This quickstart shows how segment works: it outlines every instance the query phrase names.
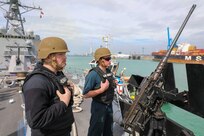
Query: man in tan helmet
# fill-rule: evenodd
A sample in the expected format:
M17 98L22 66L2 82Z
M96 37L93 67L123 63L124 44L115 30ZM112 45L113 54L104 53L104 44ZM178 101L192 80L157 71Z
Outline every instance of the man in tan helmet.
M107 48L98 48L95 52L94 56L97 63L97 65L95 68L91 69L85 79L85 84L83 92L84 96L84 98L88 98L92 97L91 111L91 115L90 124L88 132L88 136L112 136L113 134L113 114L112 103L114 95L115 84L113 74L108 68L110 66L111 62L111 53L109 49Z
M71 126L74 121L72 110L72 96L70 87L67 84L67 80L68 80L62 71L66 64L66 54L69 50L68 51L67 45L63 39L56 37L49 37L42 40L39 45L38 50L38 57L40 61L36 66L33 72L30 73L26 78L23 87L23 92L25 100L25 106L26 118L29 125L31 129L31 136L70 136Z

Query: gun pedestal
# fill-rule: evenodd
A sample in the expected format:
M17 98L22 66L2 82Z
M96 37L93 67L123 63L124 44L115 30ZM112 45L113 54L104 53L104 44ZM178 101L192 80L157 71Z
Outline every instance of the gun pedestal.
M166 136L166 126L165 128L166 124L165 126L166 122L166 117L165 113L160 110L162 109L160 109L154 113L150 119L149 128L147 136Z

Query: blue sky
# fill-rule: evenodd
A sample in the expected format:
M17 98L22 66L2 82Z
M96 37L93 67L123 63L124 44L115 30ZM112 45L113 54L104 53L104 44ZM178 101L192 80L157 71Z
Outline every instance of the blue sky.
M171 28L170 29L171 38L173 39L190 9L193 4L197 4L196 8L180 37L178 43L186 42L197 46L197 48L204 48L204 6L204 0L59 0L55 1L49 0L21 0L22 4L31 6L33 5L41 7L44 14L43 18L40 18L40 11L33 11L22 15L26 20L24 26L26 30L32 30L43 38L49 36L57 36L63 38L68 44L69 49L71 50L70 54L84 54L90 52L90 47L94 50L104 44L102 41L102 36L109 36L109 47L113 53L121 52L130 54L135 53L142 53L149 54L153 51L157 51L161 49L166 49L167 45L167 27ZM0 26L5 25L5 21L2 18L2 12L1 15Z

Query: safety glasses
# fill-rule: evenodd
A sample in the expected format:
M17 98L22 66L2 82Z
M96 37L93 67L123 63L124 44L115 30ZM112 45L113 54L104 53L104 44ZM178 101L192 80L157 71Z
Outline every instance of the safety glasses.
M105 61L110 61L111 59L111 57L104 57L101 59L107 60Z

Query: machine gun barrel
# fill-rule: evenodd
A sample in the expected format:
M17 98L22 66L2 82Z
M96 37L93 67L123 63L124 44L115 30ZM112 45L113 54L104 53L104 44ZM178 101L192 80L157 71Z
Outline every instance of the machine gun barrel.
M153 73L147 78L144 79L140 85L138 89L139 94L137 96L133 103L130 107L127 113L125 114L123 122L124 124L124 129L128 132L132 132L139 128L143 130L145 126L145 125L150 118L154 111L162 106L162 102L158 103L154 97L155 91L154 92L155 87L159 80L163 71L164 70L167 63L167 61L170 55L172 50L183 30L188 21L196 6L195 3L191 8L183 23L180 28L175 37L170 47L165 56L159 63L157 67Z

